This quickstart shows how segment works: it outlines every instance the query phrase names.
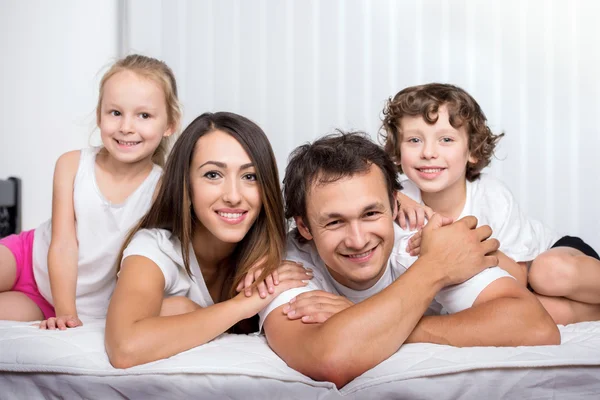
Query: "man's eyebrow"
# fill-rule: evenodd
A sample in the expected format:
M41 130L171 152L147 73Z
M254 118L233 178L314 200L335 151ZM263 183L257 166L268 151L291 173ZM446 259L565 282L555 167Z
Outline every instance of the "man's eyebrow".
M362 209L360 213L361 215L367 212L375 210L380 210L385 209L385 205L381 202L375 202L366 206ZM333 213L326 213L319 216L318 220L319 222L323 222L327 220L342 218L344 218L344 215L336 212L331 212Z

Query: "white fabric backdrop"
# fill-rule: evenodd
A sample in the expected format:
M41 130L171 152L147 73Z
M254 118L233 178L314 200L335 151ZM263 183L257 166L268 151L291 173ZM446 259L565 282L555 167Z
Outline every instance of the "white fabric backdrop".
M580 235L600 251L600 237L595 226L600 222L598 173L600 138L597 117L600 111L600 81L596 76L600 58L600 25L597 21L600 3L594 0L499 0L482 2L477 0L374 1L352 0L299 1L285 0L211 0L195 1L127 0L122 13L121 51L140 52L164 59L176 72L185 110L185 124L204 111L228 110L248 116L265 128L277 155L280 171L284 169L287 156L295 146L338 128L366 130L375 137L384 100L406 86L434 81L455 83L470 92L482 106L494 130L506 132L490 171L507 183L527 212L563 233Z

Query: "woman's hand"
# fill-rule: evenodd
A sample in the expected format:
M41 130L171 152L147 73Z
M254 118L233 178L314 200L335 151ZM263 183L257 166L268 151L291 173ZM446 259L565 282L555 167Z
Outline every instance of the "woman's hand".
M300 319L305 323L323 323L334 315L353 305L353 303L345 297L337 295L327 292L318 290L302 293L296 297L291 299L289 303L283 308L283 313L291 320Z
M246 297L252 296L253 291L252 284L259 278L263 271L263 265L265 258L261 258L255 265L251 267L245 278L240 282L236 288L238 293L243 290ZM265 280L256 285L259 295L263 299L267 298L267 293L271 294L275 293L275 287L280 283L279 271L280 267L267 276ZM304 272L310 271L312 274L312 269L305 269ZM289 261L284 261L284 263L292 263ZM293 263L294 264L301 266L301 264Z
M409 230L421 229L425 224L425 220L430 218L435 213L431 208L416 201L400 192L397 192L397 198L399 206L397 221L402 229L411 229Z
M163 299L159 316L168 316L186 314L194 311L201 308L198 304L188 298L184 296L171 296Z
M263 298L255 291L251 292L250 297L246 297L246 293L239 293L233 300L238 301L241 307L244 311L245 318L250 318L256 314L265 307L276 297L280 294L290 289L306 286L313 277L312 269L305 269L301 263L285 260L277 269L277 284L273 286L273 292L268 294Z
M61 316L48 318L47 320L42 321L39 325L39 329L44 329L53 330L57 329L61 330L65 330L68 328L72 328L84 325L79 318L75 315L63 315Z

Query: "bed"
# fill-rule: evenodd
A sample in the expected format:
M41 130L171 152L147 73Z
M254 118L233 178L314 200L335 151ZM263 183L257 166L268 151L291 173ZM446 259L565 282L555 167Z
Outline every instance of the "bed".
M372 399L400 398L471 399L529 398L534 399L600 399L600 322L589 322L560 327L562 342L560 346L500 348L464 348L427 344L411 344L403 346L396 354L339 390L331 383L314 381L291 369L270 350L263 335L222 335L209 343L167 359L124 370L113 369L104 350L104 320L88 320L82 327L65 331L40 331L29 323L0 321L0 399L45 398L179 398L190 397L206 399Z

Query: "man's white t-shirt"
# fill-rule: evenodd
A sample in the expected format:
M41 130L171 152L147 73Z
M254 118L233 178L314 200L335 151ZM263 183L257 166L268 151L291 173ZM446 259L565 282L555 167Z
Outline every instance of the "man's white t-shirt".
M309 282L307 286L291 289L279 295L269 305L259 312L261 330L263 324L269 313L278 307L287 303L294 297L304 292L320 290L335 294L344 296L356 304L378 293L391 284L411 266L418 259L409 255L405 250L407 241L412 232L402 230L398 225L394 224L395 242L384 273L378 282L368 289L364 290L353 290L338 283L330 274L312 241L305 243L299 243L292 232L288 235L286 259L303 263L304 268L313 268L314 277ZM435 300L430 307L430 312L439 313L442 307L447 313L455 313L471 307L478 296L488 285L499 278L510 277L508 273L497 267L487 269L461 284L447 287L443 289L435 296Z
M493 229L492 237L498 239L500 243L500 251L517 262L523 262L532 261L541 253L551 248L560 238L558 234L539 221L528 217L522 212L512 193L503 182L487 174L481 174L479 179L472 182L466 181L466 202L459 219L469 215L477 216L479 226L488 225ZM416 201L422 203L420 191L418 187L405 176L401 174L400 179L403 188L401 192Z
M134 255L143 256L153 261L161 270L165 278L164 297L175 296L185 296L204 308L214 304L204 280L192 247L190 246L189 255L191 276L187 273L183 261L181 244L178 238L169 231L162 229L142 229L136 233L127 247L124 251L123 258Z

